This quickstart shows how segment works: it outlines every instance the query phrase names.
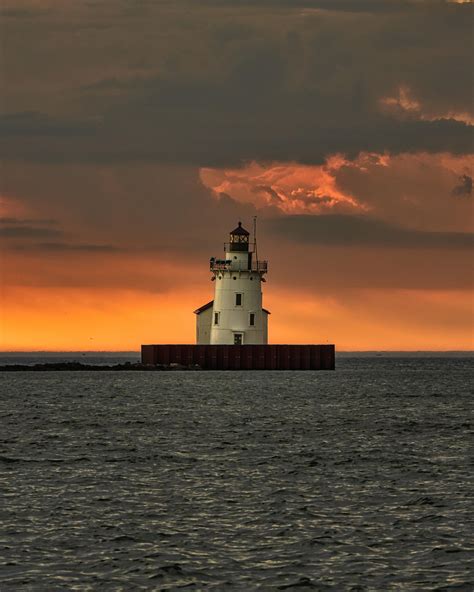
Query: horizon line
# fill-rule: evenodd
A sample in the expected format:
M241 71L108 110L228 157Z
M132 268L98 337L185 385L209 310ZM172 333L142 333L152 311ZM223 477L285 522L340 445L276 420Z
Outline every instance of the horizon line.
M338 350L336 347L336 354L339 353L470 353L474 354L474 349L420 349L344 349ZM141 354L141 350L90 350L86 349L68 350L26 350L0 350L0 355L4 354L51 353L111 353L109 354L120 353ZM165 345L187 345L182 343L173 344L162 344ZM268 344L271 345L293 345L291 344ZM307 345L305 344L295 344L298 345Z

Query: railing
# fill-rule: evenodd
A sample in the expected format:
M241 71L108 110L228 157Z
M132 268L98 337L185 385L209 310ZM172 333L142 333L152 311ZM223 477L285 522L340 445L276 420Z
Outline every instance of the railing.
M213 271L225 271L230 269L231 267L232 262L231 261L221 260L212 260L211 258L210 265L210 270Z
M261 273L267 273L268 267L268 261L252 261L251 268L248 267L248 264L241 262L241 266L239 268L239 263L231 260L217 260L211 259L210 264L210 269L212 272L221 271L249 271Z

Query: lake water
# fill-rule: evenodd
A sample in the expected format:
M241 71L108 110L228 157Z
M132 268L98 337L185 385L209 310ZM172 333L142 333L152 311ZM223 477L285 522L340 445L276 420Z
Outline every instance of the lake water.
M339 357L336 372L0 372L0 524L0 591L111 590L237 590L470 591L474 589L473 498L473 367L471 358Z

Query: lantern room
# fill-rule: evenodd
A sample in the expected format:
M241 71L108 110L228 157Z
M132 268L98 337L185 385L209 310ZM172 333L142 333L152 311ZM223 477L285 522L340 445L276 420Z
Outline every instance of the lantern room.
M244 251L245 252L249 251L249 232L242 227L242 223L238 222L238 227L231 231L230 236L230 241L229 248L230 252Z

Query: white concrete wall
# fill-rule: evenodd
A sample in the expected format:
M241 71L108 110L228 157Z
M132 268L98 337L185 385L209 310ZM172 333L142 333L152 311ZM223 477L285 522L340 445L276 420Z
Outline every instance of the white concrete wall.
M234 344L234 333L243 333L243 344L266 344L268 339L267 334L267 314L262 311L261 277L259 273L248 271L248 252L228 252L225 259L232 260L231 271L216 272L213 312L219 314L219 325L214 324L214 314L211 319L211 327L210 344ZM236 306L236 293L242 294L242 306ZM255 314L255 326L250 326L250 313Z
M210 307L196 316L196 344L210 344L211 324L213 316L213 311L212 307Z
M231 266L233 270L248 270L248 262L249 252L226 252L226 260L231 260L232 264Z

